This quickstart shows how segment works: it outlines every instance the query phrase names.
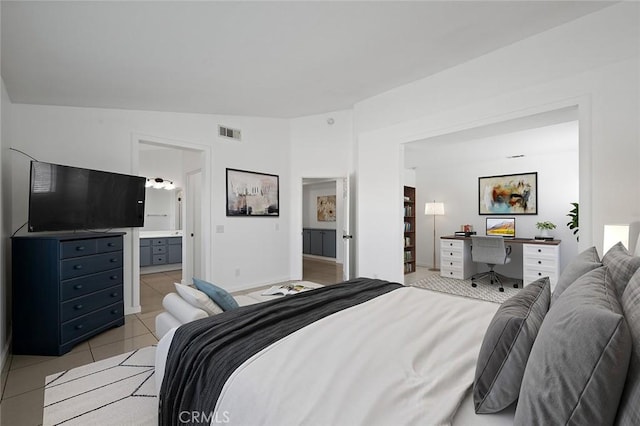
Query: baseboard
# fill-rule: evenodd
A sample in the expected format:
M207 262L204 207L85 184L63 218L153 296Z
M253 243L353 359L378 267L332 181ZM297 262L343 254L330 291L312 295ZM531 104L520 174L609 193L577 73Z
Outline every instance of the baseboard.
M7 341L2 349L0 363L0 396L3 396L4 391L5 387L5 380L8 375L8 370L10 366L9 358L11 353L10 351L11 347L12 338L11 333L8 337Z
M303 258L331 263L338 263L337 259L328 257L313 255L307 254L303 254Z

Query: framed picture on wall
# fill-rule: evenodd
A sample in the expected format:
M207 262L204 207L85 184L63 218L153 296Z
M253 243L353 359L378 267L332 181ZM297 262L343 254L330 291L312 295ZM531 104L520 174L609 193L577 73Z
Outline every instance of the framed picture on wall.
M266 216L279 216L279 176L270 174L226 168L226 216L232 216L255 217Z
M336 195L328 195L326 196L317 196L317 220L320 222L336 222Z
M528 173L479 177L479 215L537 215L538 211L537 202L537 171Z

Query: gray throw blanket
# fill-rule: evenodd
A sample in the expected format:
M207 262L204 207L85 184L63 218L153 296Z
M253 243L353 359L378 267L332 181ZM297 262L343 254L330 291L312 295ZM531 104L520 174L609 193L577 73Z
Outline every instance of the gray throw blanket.
M226 381L236 368L252 356L278 340L315 321L347 308L354 306L401 287L402 285L379 280L360 278L339 284L236 309L208 318L191 322L178 328L173 338L167 358L165 373L159 396L159 425L209 424L218 398ZM179 414L184 413L201 413L199 416ZM197 422L198 417L205 422Z

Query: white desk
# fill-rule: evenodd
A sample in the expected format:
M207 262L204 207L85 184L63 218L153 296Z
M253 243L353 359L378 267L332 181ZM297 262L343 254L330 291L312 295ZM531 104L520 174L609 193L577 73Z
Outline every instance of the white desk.
M529 239L516 238L505 240L505 245L522 245L522 274L524 286L544 276L549 276L552 291L554 289L560 274L560 240L549 241ZM476 266L471 259L471 237L447 236L441 238L440 276L461 279L468 279L476 272Z

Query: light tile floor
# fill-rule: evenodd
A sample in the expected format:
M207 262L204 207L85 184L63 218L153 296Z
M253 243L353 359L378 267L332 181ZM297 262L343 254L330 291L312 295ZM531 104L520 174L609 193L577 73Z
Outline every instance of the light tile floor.
M7 362L0 381L4 386L0 391L2 395L0 403L0 426L29 426L42 424L42 412L44 397L44 381L46 376L61 371L69 369L157 343L155 332L155 316L162 311L162 298L168 293L174 291L174 283L181 281L182 271L172 271L152 274L140 275L140 290L141 312L126 316L124 326L106 331L74 347L72 351L62 356L47 356L13 355ZM342 265L322 260L305 258L303 267L304 275L303 279L324 284L333 284L342 281ZM256 289L252 289L241 293L247 293Z

